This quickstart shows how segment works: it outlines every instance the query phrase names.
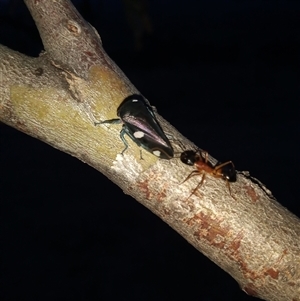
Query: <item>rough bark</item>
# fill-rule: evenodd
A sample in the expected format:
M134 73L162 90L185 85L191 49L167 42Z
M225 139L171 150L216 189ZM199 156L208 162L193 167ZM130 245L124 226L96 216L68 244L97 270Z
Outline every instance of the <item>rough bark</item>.
M74 156L100 171L123 189L125 193L129 194L157 215L178 232L196 248L235 278L245 292L253 296L272 301L300 300L300 226L299 219L278 203L267 189L258 181L252 178L245 172L238 173L237 182L230 185L234 198L230 195L224 181L207 175L204 186L188 199L189 194L199 181L198 176L181 184L192 169L184 164L177 158L170 160L160 160L148 153L143 152L144 161L139 159L139 148L130 140L130 146L123 156L119 154L123 147L122 142L119 138L120 126L94 126L94 121L116 118L116 108L125 97L138 91L104 51L100 38L94 28L84 20L68 0L25 0L39 30L46 51L37 58L28 57L0 45L0 67L1 73L0 96L0 120L5 123ZM188 149L194 146L158 115L159 121L166 132L174 138L172 142L176 153L182 151L181 143Z

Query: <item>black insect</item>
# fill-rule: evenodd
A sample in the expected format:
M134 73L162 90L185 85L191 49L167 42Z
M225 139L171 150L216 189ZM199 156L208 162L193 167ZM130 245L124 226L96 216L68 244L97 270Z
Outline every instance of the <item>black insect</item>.
M204 181L206 173L208 173L217 178L221 178L226 181L229 192L232 197L229 181L230 182L236 182L236 172L235 167L232 161L228 161L224 163L218 162L213 165L208 159L208 153L200 150L196 151L191 150L187 150L182 152L180 158L183 163L191 166L195 166L196 170L192 171L189 175L184 181L184 182L194 176L198 175L202 175L201 180L194 190L192 191L191 195L195 193L196 190L200 188Z
M168 139L164 133L156 118L152 108L146 101L142 95L134 94L124 99L124 100L117 109L117 115L119 118L107 120L101 122L95 123L95 125L107 123L112 124L117 124L124 123L120 133L120 137L126 147L122 150L122 154L127 150L128 144L124 136L126 134L139 146L156 156L163 159L171 159L174 155L174 151Z

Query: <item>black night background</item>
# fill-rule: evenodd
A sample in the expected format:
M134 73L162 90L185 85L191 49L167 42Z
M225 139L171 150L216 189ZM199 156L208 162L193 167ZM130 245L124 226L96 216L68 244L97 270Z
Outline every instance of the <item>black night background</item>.
M221 161L232 160L238 170L247 170L267 186L280 203L300 217L300 207L296 198L300 185L299 174L300 166L299 125L300 1L235 0L211 1L198 0L174 1L148 0L146 27L126 6L127 1L109 0L91 1L73 1L81 14L98 30L107 52L144 96L155 106L161 115L197 145ZM228 300L256 300L241 291L232 278L190 245L164 222L123 192L100 173L76 159L5 125L0 123L1 192L0 213L0 300L201 300L205 301ZM43 47L34 23L23 1L0 1L0 43L28 55L37 56Z

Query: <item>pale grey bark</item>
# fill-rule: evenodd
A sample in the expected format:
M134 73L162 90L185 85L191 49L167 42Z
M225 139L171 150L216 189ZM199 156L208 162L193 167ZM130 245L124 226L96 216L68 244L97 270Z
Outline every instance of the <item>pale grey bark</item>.
M129 140L130 146L123 157L119 153L123 146L119 136L120 127L94 127L94 121L116 118L116 108L125 97L138 91L103 50L99 35L79 14L69 0L25 0L39 30L46 52L37 58L31 58L0 45L0 69L1 73L0 94L0 120L5 123L74 156L103 173L129 194L157 215L178 232L196 248L235 278L245 292L265 300L275 301L300 300L300 226L299 219L279 204L263 186L249 177L246 173L239 173L237 182L230 185L234 198L229 195L225 181L207 175L205 183L195 194L188 198L191 191L199 181L198 176L181 184L192 168L182 164L178 158L170 160L159 160L149 153L143 152L144 160L139 160L139 148ZM174 137L173 145L176 152L183 151L176 141L181 141L188 149L194 146L158 115L160 123L166 132Z

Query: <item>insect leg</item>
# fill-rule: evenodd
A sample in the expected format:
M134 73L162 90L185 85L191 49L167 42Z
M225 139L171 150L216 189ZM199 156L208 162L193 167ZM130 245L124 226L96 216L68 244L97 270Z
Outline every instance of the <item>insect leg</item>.
M226 181L226 184L228 188L230 196L236 201L238 200L232 195L232 194L230 186L230 182L228 181Z
M221 164L215 167L215 169L216 171L223 167L227 165L232 164L233 168L234 166L234 165L232 161L228 161L226 162Z
M121 119L117 118L115 119L106 120L99 122L94 122L95 127L97 125L106 123L111 124L118 124L122 123Z
M128 142L126 140L124 136L126 134L128 134L125 128L123 127L121 131L120 132L120 137L123 142L125 146L126 147L122 150L121 154L123 155L123 153L127 150L128 146Z
M197 175L201 175L202 173L202 177L201 180L193 190L187 199L189 199L191 196L192 195L201 187L204 181L205 177L205 173L201 172L197 171L199 170L195 170L193 171L189 174L189 176L180 184L182 184L188 180L192 177L196 176Z
M140 148L140 160L144 160L142 156L142 150Z
M192 195L201 187L204 181L205 177L205 173L203 173L202 176L201 180L193 190L189 197L190 199L191 195Z
M226 162L221 164L215 167L214 172L215 175L223 176L223 180L224 178L226 182L226 186L228 187L229 193L234 200L236 200L236 199L232 194L230 185L230 181L235 181L236 179L235 171L233 162L232 161L228 161ZM223 175L223 171L222 170L224 166L228 166L226 165L232 165L232 166L234 170L234 179L235 180L231 179L229 172L228 175L227 173L228 177L224 177Z
M207 163L208 161L208 152L206 151L204 151L204 162ZM203 159L203 152L201 152L200 155Z
M195 170L191 172L181 184L183 184L184 183L192 177L200 174L198 170Z

